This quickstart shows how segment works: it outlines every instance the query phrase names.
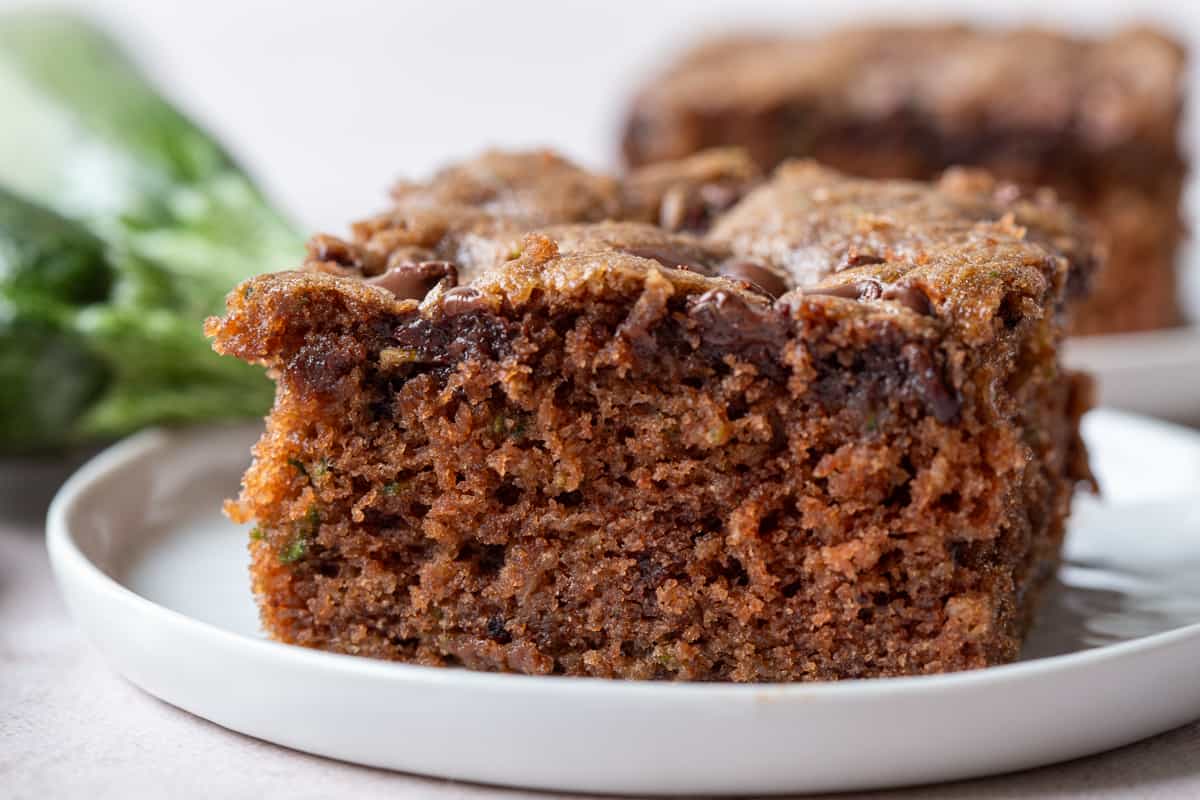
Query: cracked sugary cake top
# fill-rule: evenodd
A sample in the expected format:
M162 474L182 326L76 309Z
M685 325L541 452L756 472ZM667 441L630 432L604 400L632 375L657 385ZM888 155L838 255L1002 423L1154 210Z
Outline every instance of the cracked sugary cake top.
M995 30L954 26L872 27L841 30L822 36L732 36L711 41L688 52L642 92L637 106L655 111L644 119L651 126L656 115L669 117L674 108L714 114L730 109L766 110L801 104L806 114L882 121L897 113L919 113L947 130L1004 129L1022 131L1072 131L1083 145L1099 150L1137 138L1171 146L1174 131L1162 124L1179 104L1184 68L1184 48L1158 32L1133 28L1105 38L1079 38L1037 29Z
M496 309L542 282L587 281L594 270L671 270L675 281L698 291L721 289L795 315L806 304L820 304L824 313L843 315L888 313L923 328L934 319L956 330L964 340L987 341L998 310L1037 317L1061 309L1072 294L1081 292L1096 261L1093 242L1081 221L1046 192L1028 196L977 171L953 170L935 184L850 178L810 162L789 162L763 180L742 152L725 149L639 170L621 180L590 173L549 152L490 153L439 172L428 183L399 185L391 210L354 225L350 241L319 235L311 242L307 271L360 278L412 301L426 298L429 307L449 298L460 305L466 297ZM379 292L378 302L396 302Z

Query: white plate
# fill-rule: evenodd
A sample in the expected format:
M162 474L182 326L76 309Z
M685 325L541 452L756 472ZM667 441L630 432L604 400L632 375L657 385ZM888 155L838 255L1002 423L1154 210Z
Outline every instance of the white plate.
M311 651L263 640L247 588L245 532L219 517L220 499L235 491L254 429L143 433L100 455L64 485L49 514L49 547L56 574L73 614L121 674L157 697L228 728L300 750L369 765L480 782L565 790L636 793L751 793L847 790L957 779L1030 767L1112 748L1188 722L1200 713L1200 487L1200 434L1116 412L1094 412L1085 427L1107 498L1079 502L1069 544L1069 559L1021 663L957 675L819 684L736 686L514 676L417 667Z

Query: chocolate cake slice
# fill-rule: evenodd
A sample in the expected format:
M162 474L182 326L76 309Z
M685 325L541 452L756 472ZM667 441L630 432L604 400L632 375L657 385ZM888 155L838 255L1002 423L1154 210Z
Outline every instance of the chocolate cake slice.
M397 191L394 209L355 227L351 240L316 237L304 270L252 278L230 294L227 316L207 323L218 350L270 368L278 396L231 517L253 523L253 584L267 632L281 641L350 654L484 670L647 679L793 681L934 673L1003 663L1016 657L1043 582L1054 572L1073 489L1088 473L1076 423L1086 404L1086 383L1059 367L1057 346L1097 259L1078 219L1044 197L1026 198L980 174L954 172L937 184L853 179L810 163L788 163L761 183L744 156L724 151L617 180L591 175L552 155L493 153Z
M852 174L881 178L932 179L952 165L974 165L1016 184L1050 187L1092 219L1109 254L1106 268L1097 277L1091 298L1076 312L1073 332L1085 334L1153 329L1181 322L1176 286L1176 259L1183 234L1180 204L1186 169L1179 136L1186 69L1183 47L1159 31L1135 28L1099 38L1084 38L1037 30L974 29L962 26L856 27L816 36L734 36L703 43L650 79L635 99L623 139L625 157L633 166L674 159L714 146L742 146L766 169L794 157L809 157Z

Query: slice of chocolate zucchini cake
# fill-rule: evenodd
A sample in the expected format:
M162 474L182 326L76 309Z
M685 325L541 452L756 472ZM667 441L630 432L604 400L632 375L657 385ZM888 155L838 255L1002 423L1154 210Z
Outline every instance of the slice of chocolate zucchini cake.
M1073 332L1086 334L1153 329L1179 324L1181 317L1176 261L1185 237L1181 203L1187 170L1181 124L1187 66L1183 45L1160 32L1139 27L1092 38L1038 30L917 24L910 26L865 26L807 35L731 35L701 43L649 78L633 102L623 140L624 157L633 165L676 159L709 147L743 146L767 169L789 158L811 158L852 174L878 178L931 179L952 165L972 165L1019 184L1050 187L1091 219L1109 254L1088 300L1074 316Z
M231 517L252 522L253 584L266 630L277 640L340 652L422 663L529 673L699 680L786 681L932 673L998 664L1015 658L1042 585L1054 571L1074 485L1088 475L1077 423L1086 405L1086 384L1060 368L1057 351L1073 302L1084 294L1096 259L1084 227L1048 197L1023 197L979 174L955 171L936 185L848 178L810 163L787 163L762 182L737 152L724 151L615 180L587 173L550 154L490 154L397 190L393 210L355 226L350 240L316 237L304 270L252 278L230 294L227 316L207 323L218 350L270 368L278 396Z

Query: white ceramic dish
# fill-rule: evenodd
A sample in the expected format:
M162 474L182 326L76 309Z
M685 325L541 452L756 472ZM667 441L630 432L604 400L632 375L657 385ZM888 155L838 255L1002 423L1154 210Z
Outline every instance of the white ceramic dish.
M64 486L49 512L49 547L56 574L74 616L122 675L159 698L233 730L301 750L368 765L481 782L565 790L632 793L769 793L860 789L948 780L1031 767L1116 747L1200 717L1200 434L1114 412L1095 412L1085 427L1106 500L1083 499L1077 508L1065 566L1020 664L955 675L826 684L753 686L647 683L497 675L424 668L322 653L264 641L246 585L245 532L219 517L219 500L236 489L254 429L142 433L95 458Z

